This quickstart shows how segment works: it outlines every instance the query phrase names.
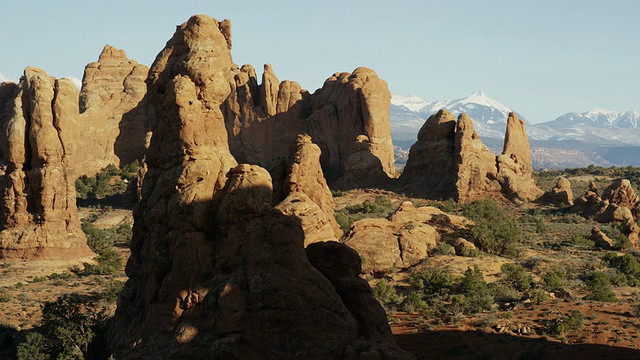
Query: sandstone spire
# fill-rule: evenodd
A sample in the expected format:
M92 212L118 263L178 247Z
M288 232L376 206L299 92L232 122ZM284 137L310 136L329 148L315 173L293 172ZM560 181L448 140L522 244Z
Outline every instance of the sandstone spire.
M151 90L149 101L156 125L146 159L148 169L144 177L142 198L134 215L134 233L127 270L129 279L120 295L111 333L111 348L118 359L171 358L248 359L301 357L315 359L343 358L350 354L357 358L363 350L355 345L363 343L366 354L393 359L409 359L413 357L398 349L380 307L373 299L369 288L358 280L359 258L339 243L337 253L348 263L325 264L323 254L336 252L320 243L311 256L323 273L312 266L303 247L304 235L300 220L272 208L273 182L267 170L256 165L236 164L230 153L220 105L230 93L229 71L232 67L224 29L217 20L199 14L181 25L151 68L148 83ZM317 161L317 147L301 135L285 187L292 194L303 194L320 208L330 208L328 200L313 193L326 190L322 184L313 184L321 175L308 164ZM354 318L354 314L370 316L366 320ZM303 155L310 150L313 156Z
M75 175L69 163L69 145L72 135L62 129L69 129L68 123L72 125L78 115L77 90L69 79L54 79L38 68L27 67L19 85L9 85L12 91L1 91L6 97L0 103L5 104L0 110L0 142L2 149L5 173L0 178L0 186L3 194L0 209L0 258L74 259L79 261L91 258L93 254L86 245L86 238L80 227L75 201Z

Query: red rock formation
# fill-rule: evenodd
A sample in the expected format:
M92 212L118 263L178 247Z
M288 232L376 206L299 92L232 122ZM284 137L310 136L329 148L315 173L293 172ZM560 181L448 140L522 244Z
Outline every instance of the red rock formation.
M270 65L265 65L262 84L258 85L255 70L248 64L232 71L231 94L225 103L224 110L231 151L240 162L268 164L278 157L286 156L289 144L301 133L309 134L322 151L321 162L325 175L334 180L350 173L351 168L346 164L353 154L363 150L356 142L359 136L366 136L368 143L365 150L372 159L364 177L360 168L356 169L354 181L358 178L368 180L373 176L385 179L394 175L393 150L390 134L389 109L390 97L386 82L382 81L371 69L359 68L352 73L338 73L327 80L321 89L311 95L296 82L286 81L280 82ZM351 187L357 187L360 183L351 183Z
M544 204L563 205L573 205L573 194L571 188L571 184L567 178L563 177L559 177L555 186L551 190L544 193L541 197L536 200L536 202Z
M342 232L333 215L334 211L333 197L324 177L320 164L320 148L311 142L311 137L305 134L301 134L292 148L288 159L287 174L283 184L283 192L286 198L275 207L285 214L294 216L300 220L305 233L305 246L311 243L321 241L335 241L342 236Z
M417 141L411 148L406 166L400 178L406 191L415 195L438 199L452 198L461 202L465 202L488 197L512 201L533 200L542 193L536 186L532 174L530 151L523 122L512 112L509 117L503 153L496 158L482 143L478 135L473 129L472 120L465 114L461 114L456 122L452 114L445 110L441 110L427 120L419 132Z
M54 79L40 69L28 67L18 85L3 86L3 106L0 110L0 142L2 149L5 173L0 179L0 187L3 191L0 209L0 258L10 259L15 258L65 259L86 260L94 255L86 245L86 238L80 227L75 201L75 175L70 165L67 149L73 137L65 129L72 125L77 114L77 89L69 79Z
M361 352L391 359L409 359L413 357L397 348L380 307L354 271L360 267L359 258L340 253L339 274L332 274L320 255L312 256L325 275L312 266L305 253L303 229L299 220L272 208L273 186L269 172L256 165L237 165L230 153L220 105L229 93L228 70L231 66L225 23L200 14L180 26L151 68L148 82L151 94L149 101L157 122L147 155L141 201L134 213L134 231L127 271L129 279L120 295L111 333L111 348L118 359L164 358L257 359L267 358L358 359ZM311 184L319 174L311 169L291 170L284 189L311 199L315 190L325 188ZM314 156L294 157L292 169L312 161ZM298 145L306 149L295 153L316 152L304 136ZM321 208L329 205L320 197L310 202Z
M150 126L145 109L146 79L148 71L147 67L127 58L126 53L107 44L100 55L98 61L88 64L85 69L80 96L80 114L77 126L69 131L74 131L77 140L70 144L71 162L78 176L83 175L91 176L110 164L122 166L141 159L148 145Z

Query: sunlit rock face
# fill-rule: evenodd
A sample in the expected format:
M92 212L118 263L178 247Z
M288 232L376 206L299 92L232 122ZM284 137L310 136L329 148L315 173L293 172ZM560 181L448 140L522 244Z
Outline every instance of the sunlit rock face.
M118 305L109 336L111 349L117 359L185 358L226 359L330 359L383 357L393 359L412 359L411 355L400 350L394 342L382 308L373 298L368 284L360 278L360 258L351 249L334 241L312 243L305 252L307 230L297 213L287 214L280 205L295 196L315 206L321 214L333 210L319 171L318 149L304 134L287 145L295 144L278 183L280 197L274 194L274 182L269 172L258 165L237 164L230 151L221 105L230 94L229 76L231 67L229 24L199 14L181 25L151 67L148 80L149 102L156 126L147 153L141 200L135 211L131 254L125 270L129 278L118 300Z
M76 140L73 132L68 130L76 126L78 111L78 90L70 80L50 77L41 69L28 67L18 84L4 84L0 86L0 144L2 148L2 173L0 177L0 189L2 193L0 204L0 259L56 259L86 261L94 255L87 246L85 236L81 229L75 202L75 175L70 163L69 144Z

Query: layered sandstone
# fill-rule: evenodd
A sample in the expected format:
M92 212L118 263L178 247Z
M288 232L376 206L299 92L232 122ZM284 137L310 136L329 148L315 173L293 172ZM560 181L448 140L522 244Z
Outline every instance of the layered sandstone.
M363 271L379 276L383 275L395 269L407 268L424 260L442 241L456 243L457 238L450 237L455 231L465 228L472 223L463 217L447 214L436 208L427 206L416 208L411 202L406 201L393 213L387 219L377 219L373 218L356 221L340 241L358 252L364 258Z
M163 358L257 359L267 358L356 359L374 356L395 359L413 358L396 347L382 310L372 297L370 288L359 277L360 259L341 244L313 243L307 256L304 246L305 234L300 219L273 208L275 195L272 177L263 167L245 164L237 165L229 150L224 118L219 108L231 91L228 78L231 66L229 24L199 14L182 25L158 56L149 73L150 103L157 122L146 158L147 167L142 188L142 199L134 213L134 235L126 271L129 279L120 295L111 333L111 348L118 359ZM305 167L317 160L318 150L303 135L296 144L295 154L284 169L282 192L305 198L323 212L330 207L323 184L315 184L320 175L317 169Z
M91 175L110 164L122 166L141 159L148 145L151 125L145 110L145 96L148 90L145 82L148 72L148 67L128 58L124 51L107 45L100 55L98 61L88 64L85 69L80 96L80 107L84 140L80 145L83 156L79 156L76 161L79 174Z
M322 241L336 241L342 236L342 232L333 215L334 211L333 197L324 177L320 162L321 151L319 147L312 143L311 137L305 134L300 134L295 143L291 148L287 163L286 177L282 185L283 193L286 197L275 207L285 214L294 216L300 220L305 234L305 246L311 243Z
M259 84L254 67L247 65L232 70L231 93L223 108L232 153L239 161L269 166L274 160L287 155L289 146L301 132L309 135L322 151L321 162L325 175L333 181L346 175L351 177L349 182L343 182L344 186L357 187L361 182L377 178L379 182L395 175L389 117L390 95L386 82L378 78L374 71L366 68L358 68L352 73L337 73L325 81L324 86L312 95L302 89L298 83L290 81L279 81L271 65L266 64ZM366 168L352 166L358 159L367 158ZM362 135L368 140L364 147L358 139Z
M85 236L81 229L75 202L75 175L70 162L69 144L76 139L70 129L76 126L78 107L77 103L78 91L69 79L54 79L38 68L28 67L19 84L3 85L0 113L0 143L2 147L4 175L0 177L1 199L0 210L0 258L9 259L20 258L59 259L82 260L91 258L93 254L87 246Z
M472 120L465 114L461 114L456 121L453 115L445 110L441 110L426 121L418 135L418 141L411 147L407 164L401 178L405 191L415 195L438 199L452 198L461 203L488 197L512 201L533 200L542 193L536 186L532 174L530 150L523 122L513 112L508 117L503 153L496 157L486 148L473 128Z

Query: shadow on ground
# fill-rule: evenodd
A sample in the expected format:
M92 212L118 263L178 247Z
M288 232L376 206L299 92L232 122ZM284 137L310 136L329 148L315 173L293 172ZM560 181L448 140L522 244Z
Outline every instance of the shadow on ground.
M430 360L443 359L503 360L570 359L580 360L597 359L635 360L640 359L640 350L612 346L593 344L565 344L540 338L535 339L501 334L490 334L480 331L450 331L432 331L419 333L394 335L399 346L403 349L411 352L420 360L426 359Z

